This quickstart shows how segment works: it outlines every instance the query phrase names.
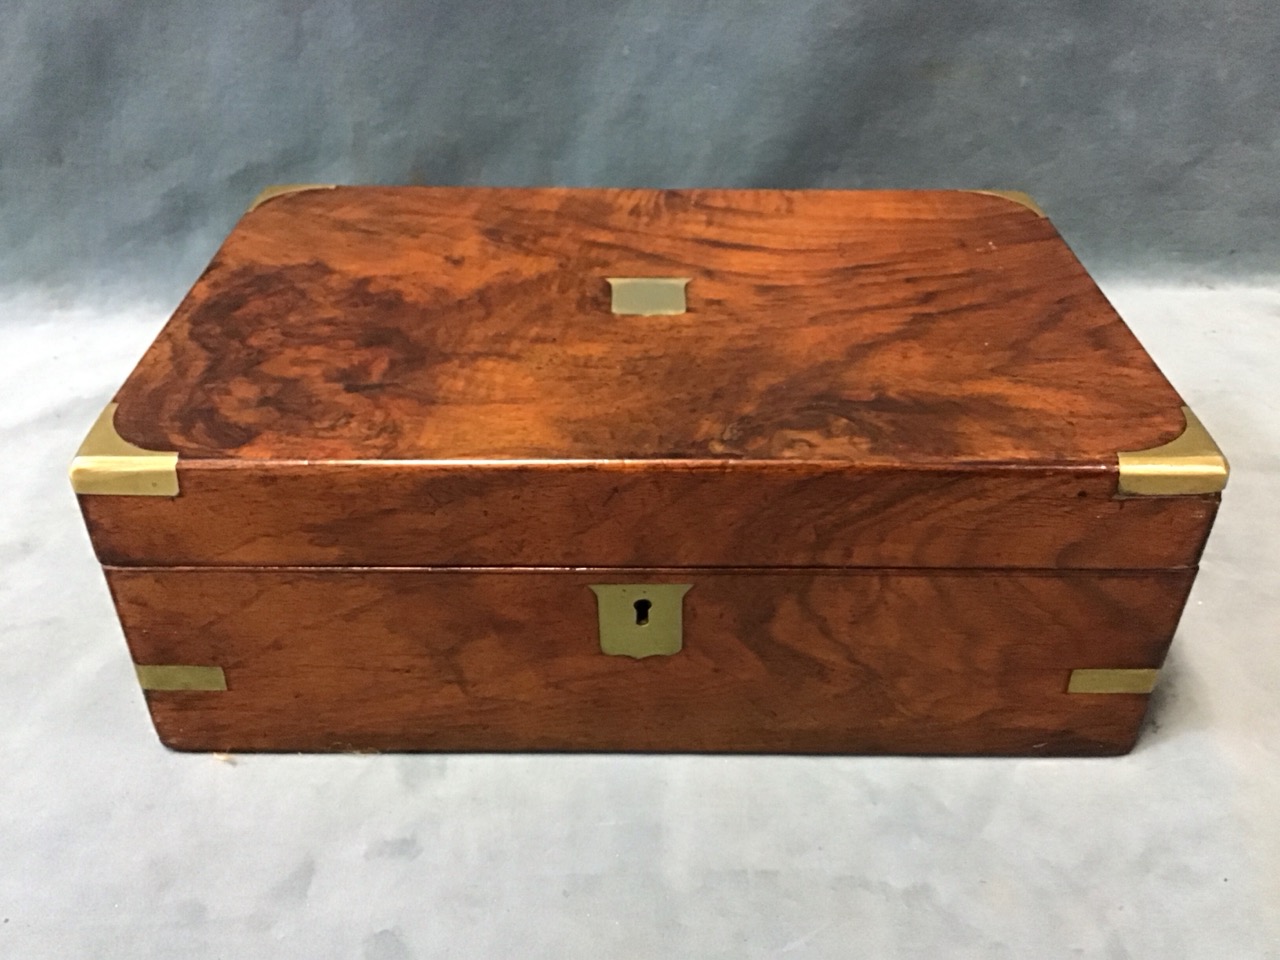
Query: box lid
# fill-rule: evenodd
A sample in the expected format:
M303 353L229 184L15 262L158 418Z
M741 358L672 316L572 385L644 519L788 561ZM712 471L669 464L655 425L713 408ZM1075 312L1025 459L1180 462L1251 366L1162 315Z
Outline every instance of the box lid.
M98 437L111 433L134 470L175 481L101 487L106 462L78 458L82 502L99 554L106 562L151 564L929 566L1158 567L1194 564L1225 478L1226 462L1042 213L1027 200L974 191L850 191L623 190L336 187L295 189L266 197L242 219L119 392ZM1173 444L1173 450L1132 458L1126 490L1120 454Z

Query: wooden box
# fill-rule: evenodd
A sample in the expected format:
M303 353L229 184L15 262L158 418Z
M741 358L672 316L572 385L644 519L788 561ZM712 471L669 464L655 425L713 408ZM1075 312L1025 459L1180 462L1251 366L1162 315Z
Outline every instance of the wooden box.
M160 738L173 748L222 751L551 750L1077 755L1122 753L1133 745L1227 479L1223 456L1042 214L1025 196L966 191L840 192L298 187L269 191L241 221L104 413L75 460L71 474Z

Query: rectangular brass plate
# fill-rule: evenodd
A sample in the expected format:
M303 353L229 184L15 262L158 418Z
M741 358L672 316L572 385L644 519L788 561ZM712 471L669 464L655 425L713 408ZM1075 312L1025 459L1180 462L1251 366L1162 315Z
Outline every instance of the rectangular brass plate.
M1157 684L1159 669L1130 669L1077 669L1072 671L1068 686L1068 693L1097 694L1149 694Z
M681 651L683 624L683 597L691 588L692 584L600 584L589 587L597 596L601 650L607 654L640 658L657 655L670 655Z
M136 675L143 690L162 691L224 691L228 689L223 668L216 666L176 665L135 665Z
M611 309L614 314L648 316L682 314L686 312L686 287L691 278L683 277L634 277L630 278L606 278L611 288Z

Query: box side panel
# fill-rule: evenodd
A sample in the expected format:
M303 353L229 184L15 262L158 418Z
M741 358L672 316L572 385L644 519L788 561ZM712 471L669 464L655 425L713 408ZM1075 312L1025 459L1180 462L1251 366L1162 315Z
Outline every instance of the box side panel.
M1116 754L1132 747L1147 705L1146 695L1067 693L1072 669L1159 668L1194 577L1192 571L1139 574L923 573L888 572L593 571L249 570L108 568L108 576L133 657L141 665L221 666L226 690L149 690L149 706L162 741L178 749L323 751L380 750L484 751L554 750L1066 755ZM593 584L691 583L683 598L683 642L677 653L640 659L602 653Z
M1008 470L857 470L797 464L539 465L370 463L268 464L179 461L179 497L81 496L81 503L99 558L111 565L468 566L656 566L1164 569L1195 566L1217 509L1218 495L1117 498L1114 471L1066 471L1032 467Z

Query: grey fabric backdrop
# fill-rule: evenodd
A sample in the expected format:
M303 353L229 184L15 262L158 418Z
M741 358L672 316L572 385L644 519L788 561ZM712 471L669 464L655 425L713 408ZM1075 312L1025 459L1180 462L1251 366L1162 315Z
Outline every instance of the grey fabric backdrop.
M1280 143L1280 5L1273 0L1072 0L693 2L686 0L556 0L505 2L121 0L70 3L0 0L0 283L75 292L107 288L176 302L254 193L271 181L803 187L944 186L1027 188L1042 202L1089 267L1105 274L1200 278L1275 273L1280 247L1277 148Z

